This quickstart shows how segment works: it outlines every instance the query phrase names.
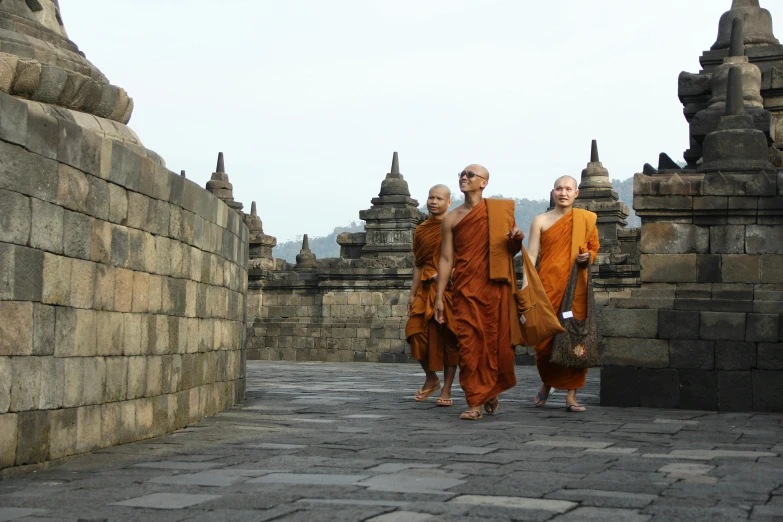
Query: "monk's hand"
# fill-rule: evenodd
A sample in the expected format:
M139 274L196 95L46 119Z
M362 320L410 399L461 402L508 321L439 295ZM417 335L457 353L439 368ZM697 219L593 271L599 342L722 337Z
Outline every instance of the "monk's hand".
M525 237L525 236L524 232L520 229L516 227L515 227L506 234L509 239L517 240L518 241L522 241Z
M431 279L433 282L437 282L438 280L438 273L435 273L431 278Z
M411 314L414 301L415 301L415 296L413 295L409 295L409 298L407 304L407 310L409 315Z
M439 324L443 324L445 322L444 311L444 306L442 298L440 299L436 298L434 305L434 318Z
M577 255L576 260L579 264L588 264L590 259L590 254L589 252L585 252Z

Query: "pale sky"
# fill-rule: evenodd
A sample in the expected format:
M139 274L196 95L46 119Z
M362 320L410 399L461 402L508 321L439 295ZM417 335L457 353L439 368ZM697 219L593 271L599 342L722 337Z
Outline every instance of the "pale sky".
M130 124L146 146L163 156L168 168L204 185L215 168L217 153L222 150L235 197L248 208L255 199L266 233L285 241L301 235L322 236L357 219L359 211L370 207L396 151L413 197L424 203L429 186L442 182L457 190L457 172L471 162L483 163L493 175L487 193L544 200L557 176L568 174L578 178L589 159L591 138L598 140L601 159L613 178L627 179L664 150L678 162L688 145L687 127L676 92L679 71L699 72L698 57L716 41L719 16L731 7L731 0L547 0L157 0L59 0L68 35L113 83L126 89L136 103ZM774 18L783 16L783 0L761 0Z

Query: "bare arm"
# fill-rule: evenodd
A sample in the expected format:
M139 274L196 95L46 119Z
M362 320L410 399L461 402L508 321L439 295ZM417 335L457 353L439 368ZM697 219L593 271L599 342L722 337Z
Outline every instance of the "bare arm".
M409 295L408 304L407 302L408 313L410 314L412 307L416 294L421 282L421 276L423 271L423 267L414 266L413 274L413 278Z
M535 265L538 259L540 253L542 220L540 215L534 218L534 219L531 225L530 234L528 240L528 246L527 250L531 261Z
M443 220L441 238L441 254L439 262L439 274L451 274L453 266L453 255L454 255L452 222L451 215L447 215ZM444 311L443 297L449 281L449 277L444 276L437 279L437 292L434 307L434 313L436 321L442 324L445 320Z

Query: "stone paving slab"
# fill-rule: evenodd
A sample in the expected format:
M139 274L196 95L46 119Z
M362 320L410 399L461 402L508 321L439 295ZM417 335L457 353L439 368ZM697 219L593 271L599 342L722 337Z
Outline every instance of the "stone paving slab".
M564 412L564 394L557 391L544 408L531 407L538 384L535 367L517 367L519 385L502 396L499 414L468 423L457 418L467 405L459 388L454 389L454 408L435 408L435 398L420 404L412 400L424 377L415 365L248 362L248 398L243 404L165 437L98 451L52 464L41 470L13 470L0 481L0 521L158 520L163 521L251 520L354 521L416 521L604 520L635 521L777 520L783 512L783 415L610 408L598 406L598 372L591 369L581 400L589 409L584 415Z

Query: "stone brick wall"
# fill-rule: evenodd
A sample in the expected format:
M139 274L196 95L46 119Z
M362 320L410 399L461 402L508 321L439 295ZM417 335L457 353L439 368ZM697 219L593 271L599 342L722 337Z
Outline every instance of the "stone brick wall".
M236 213L202 188L163 167L157 156L135 143L133 132L119 123L0 94L0 375L0 468L34 463L163 434L226 408L244 396L244 314L247 279L247 228ZM105 133L92 132L95 127L108 129Z
M633 291L629 299L612 299L602 313L603 361L601 392L602 405L637 406L734 411L783 411L783 330L780 326L783 302L783 174L766 172L701 174L684 173L635 176L635 208L642 218L641 255L643 289Z

